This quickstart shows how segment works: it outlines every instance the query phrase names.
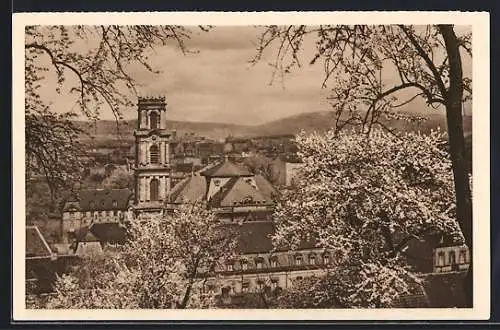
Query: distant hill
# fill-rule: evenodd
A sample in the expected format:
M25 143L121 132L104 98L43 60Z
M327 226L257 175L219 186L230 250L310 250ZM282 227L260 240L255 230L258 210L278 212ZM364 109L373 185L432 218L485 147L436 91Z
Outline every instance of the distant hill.
M226 138L229 134L235 136L246 135L252 130L252 126L221 123L201 122L177 121L168 120L166 124L167 129L176 130L178 136L192 133L209 138L216 139ZM133 133L136 128L137 124L136 120L122 121L118 122L110 120L101 120L94 123L86 122L82 121L78 122L79 127L83 129L89 135L83 135L81 139L86 140L92 137L96 140L102 139L125 140L133 140Z
M295 134L303 130L308 132L315 131L325 131L331 128L335 125L335 114L332 112L310 112L288 117L270 122L266 124L254 127L254 134L262 135L279 134ZM420 131L426 133L438 127L442 130L446 130L446 119L444 115L434 113L423 116L426 120L419 122L415 122L403 120L387 120L383 123L389 127L394 128L399 131ZM472 131L472 116L464 116L464 132L468 133Z
M325 111L327 112L318 112L304 113L284 118L260 125L241 125L221 123L205 122L173 121L167 121L167 128L176 130L178 136L192 133L214 139L222 139L230 135L236 137L240 137L244 136L249 137L256 136L296 134L302 130L310 132L315 131L326 131L334 126L335 121L333 112ZM82 136L82 140L88 140L92 138L96 141L103 140L111 140L129 142L133 141L133 133L136 126L136 120L122 121L117 126L117 122L108 120L101 120L94 123L80 121L78 124L88 135ZM438 127L446 131L446 118L441 114L435 113L431 113L424 116L427 119L421 122L417 122L402 120L389 120L385 122L386 125L400 131L419 131L426 133ZM470 135L472 131L472 116L464 116L464 131L466 135Z

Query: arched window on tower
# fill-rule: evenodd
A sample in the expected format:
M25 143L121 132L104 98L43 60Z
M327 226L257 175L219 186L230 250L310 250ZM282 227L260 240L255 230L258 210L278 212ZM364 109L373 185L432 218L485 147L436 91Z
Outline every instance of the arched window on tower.
M150 147L150 163L153 164L158 164L159 162L159 149L157 145L155 144Z
M155 178L153 178L150 182L150 200L153 201L158 201L159 199L159 180Z
M155 112L151 112L149 116L150 122L150 127L151 129L155 129L159 128L159 115Z

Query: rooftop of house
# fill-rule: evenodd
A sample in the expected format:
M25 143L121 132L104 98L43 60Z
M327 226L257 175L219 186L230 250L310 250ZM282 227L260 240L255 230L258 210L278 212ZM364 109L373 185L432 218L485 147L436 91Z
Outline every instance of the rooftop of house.
M278 191L261 175L254 175L243 167L227 160L225 162L206 168L202 171L186 178L177 184L171 191L169 197L169 202L174 204L204 200L206 198L208 183L214 177L225 177L230 179L226 182L223 182L219 190L208 201L210 206L215 208L224 207L230 207L254 205L273 205L273 200Z
M453 273L427 274L423 277L422 285L415 286L410 294L407 294L401 297L398 301L397 307L416 308L462 308L466 306L465 292L462 285L467 272L451 272Z
M172 203L176 203L191 202L203 200L207 191L207 187L205 178L198 175L193 175L184 179L172 188L169 197L169 201Z
M77 195L67 201L64 206L63 211L69 211L73 210L78 211L105 210L127 210L129 202L133 196L133 192L126 188L124 189L88 189L80 190Z
M26 226L26 258L50 258L52 254L50 247L38 228L37 226Z
M118 223L93 223L90 227L90 232L102 242L115 244L116 243L124 243L126 239L127 232L126 228L122 225Z
M274 247L272 240L272 236L275 231L275 224L272 222L244 222L240 224L224 224L225 228L235 232L238 238L237 252L241 254L247 254L264 253L272 251ZM310 241L305 241L297 247L297 250L312 249L316 247L316 240L308 240ZM286 251L290 248L284 247L277 250L281 251Z
M270 195L266 194L267 191L260 190L258 186L254 186L251 182L247 181L246 177L233 177L221 187L219 191L212 196L209 201L209 205L213 207L230 207L248 205L272 205L273 203Z

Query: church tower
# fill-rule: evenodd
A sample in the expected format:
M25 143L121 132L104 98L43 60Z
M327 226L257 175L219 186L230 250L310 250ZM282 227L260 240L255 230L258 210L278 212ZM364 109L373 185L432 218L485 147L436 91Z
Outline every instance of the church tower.
M166 100L164 96L159 97L139 97L138 102L138 113L137 128L134 133L135 141L135 164L134 168L135 184L135 210L139 216L145 213L161 213L168 195L170 187L170 153L169 142L172 136L172 132L166 130Z

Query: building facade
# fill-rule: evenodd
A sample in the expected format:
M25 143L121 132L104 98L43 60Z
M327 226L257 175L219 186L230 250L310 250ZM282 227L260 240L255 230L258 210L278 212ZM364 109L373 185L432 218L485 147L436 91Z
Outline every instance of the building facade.
M315 241L304 242L294 251L287 249L275 250L271 238L276 228L272 216L278 191L261 175L255 175L243 166L226 158L224 161L204 169L183 180L172 189L167 206L167 210L175 209L179 204L204 200L218 216L219 221L234 230L238 238L237 251L238 257L227 261L220 267L216 269L217 278L207 281L207 290L213 290L221 296L223 304L231 304L242 295L253 293L263 289L277 291L291 287L295 280L310 276L323 274L329 267L333 256L330 252L317 247Z
M133 199L133 194L130 190L126 189L84 189L79 191L77 195L67 201L63 208L61 228L61 243L69 243L74 241L76 233L82 228L91 226L92 224L111 223L117 224L122 223L130 219Z
M134 133L135 143L135 164L134 168L135 186L135 192L134 211L139 215L146 213L161 213L170 189L170 170L171 152L169 143L172 138L172 132L166 129L166 102L165 97L140 97L138 100L138 113L137 128Z

